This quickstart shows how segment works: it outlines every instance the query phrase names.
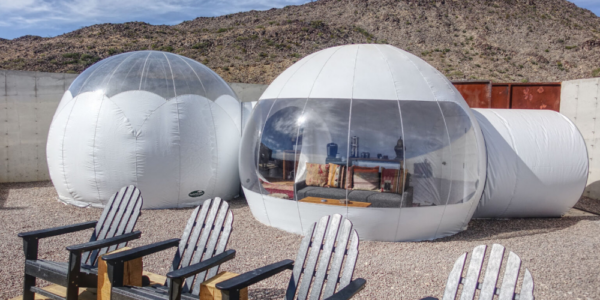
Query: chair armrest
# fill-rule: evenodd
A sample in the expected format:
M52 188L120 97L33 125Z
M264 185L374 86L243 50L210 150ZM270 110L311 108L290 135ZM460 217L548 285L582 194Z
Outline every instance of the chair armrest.
M228 280L216 284L216 287L221 290L239 290L261 281L279 273L285 270L291 270L295 261L287 259L270 265L253 270L237 276Z
M50 237L79 231L95 227L98 221L90 221L82 223L69 225L58 227L44 229L32 231L19 233L18 236L24 239L38 239Z
M136 239L141 238L141 230L117 236L111 238L94 241L70 246L66 247L67 250L73 252L80 252L94 250L126 242Z
M324 300L346 300L352 298L352 297L363 289L366 283L366 280L362 278L358 278L349 283L348 285L330 297Z
M167 273L167 278L186 278L199 273L207 270L213 267L235 258L236 250L230 249L209 259L200 262L171 272Z
M149 255L154 253L159 252L172 247L178 246L180 239L171 239L168 240L127 250L112 254L102 256L102 259L110 263L112 262L121 261L123 262Z

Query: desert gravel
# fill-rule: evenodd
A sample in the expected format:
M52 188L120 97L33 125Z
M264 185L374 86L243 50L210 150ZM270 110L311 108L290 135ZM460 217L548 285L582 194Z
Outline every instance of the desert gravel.
M498 243L521 256L524 266L532 272L536 286L534 293L537 299L600 299L600 216L579 216L547 219L476 220L470 222L468 230L450 237L428 242L395 243L362 241L355 276L365 278L367 282L366 288L353 299L419 299L425 296L441 297L447 276L456 258L465 251L470 251L477 245ZM98 219L101 209L72 207L58 202L56 193L50 182L36 183L0 184L0 299L13 298L21 293L23 266L22 241L16 235L20 232ZM254 219L244 199L229 201L235 216L234 227L229 247L237 250L237 258L223 265L222 270L240 273L286 258L293 259L302 237L262 225ZM175 210L145 210L139 220L137 228L143 232L142 238L131 243L130 246L138 246L180 236L191 209ZM46 239L40 241L40 258L67 261L66 245L84 242L89 238L90 230ZM289 277L289 271L251 287L249 296L253 299L281 299ZM165 275L175 249L173 249L144 258L145 270Z

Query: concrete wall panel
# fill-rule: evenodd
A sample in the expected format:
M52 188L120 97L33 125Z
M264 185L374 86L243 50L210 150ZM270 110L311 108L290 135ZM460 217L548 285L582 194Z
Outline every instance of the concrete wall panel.
M6 71L0 70L0 135L0 182L8 182L8 145L9 139L8 135L9 133L8 112L8 107L6 91Z
M75 79L77 74L51 73L20 71L0 70L0 182L22 182L50 180L46 158L46 142L51 121L63 94ZM232 87L242 102L257 101L267 86L250 84L230 83Z
M560 112L571 120L578 128L585 140L589 159L589 173L587 185L584 195L595 199L600 199L600 113L598 101L598 97L600 97L600 78L594 78L562 82Z

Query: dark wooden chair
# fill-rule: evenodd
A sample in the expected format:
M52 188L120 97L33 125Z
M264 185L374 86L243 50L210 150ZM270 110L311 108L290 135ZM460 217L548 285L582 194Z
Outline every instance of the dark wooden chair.
M143 201L140 191L135 186L131 185L123 188L112 196L105 207L99 220L59 227L26 232L17 235L23 239L25 258L25 272L23 288L23 300L33 300L36 293L54 299L64 299L36 286L36 278L67 287L66 300L78 299L78 287L97 287L97 259L99 255L125 246L128 241L139 238L142 232L132 232L139 216ZM38 247L40 239L74 232L95 227L89 242L77 245L73 245L66 248L70 253L68 263L38 259Z
M112 286L111 299L192 299L196 300L199 298L200 284L216 275L221 264L235 257L235 250L225 250L232 230L233 215L229 208L229 204L219 198L212 200L206 200L201 207L196 208L189 219L183 233L181 239L173 239L144 246L101 257L107 262L107 272ZM123 286L123 268L126 261L152 254L175 246L179 246L172 262L171 270L167 275L167 280L164 285L160 285L139 287Z
M494 244L490 253L486 270L483 282L479 282L479 278L487 247L486 245L481 245L474 248L469 266L466 273L466 277L462 277L463 270L467 254L466 252L458 258L448 278L447 284L444 293L443 300L453 300L456 298L460 283L462 286L461 300L471 300L475 298L477 288L480 291L478 300L492 300L496 294L498 300L534 300L533 294L534 284L532 276L528 269L525 269L521 289L519 294L515 293L516 286L520 270L521 260L516 254L511 251L508 256L508 260L505 266L504 276L500 288L496 287L500 271L502 266L505 248L498 244ZM428 297L421 300L436 300L438 298Z
M333 300L349 299L364 288L366 280L359 278L351 281L358 255L359 238L350 221L346 219L342 220L342 215L323 216L318 223L313 224L302 241L295 261L285 260L245 273L217 284L216 287L221 290L232 300L240 299L240 290L272 276L285 270L293 270L284 299L318 299L323 298Z

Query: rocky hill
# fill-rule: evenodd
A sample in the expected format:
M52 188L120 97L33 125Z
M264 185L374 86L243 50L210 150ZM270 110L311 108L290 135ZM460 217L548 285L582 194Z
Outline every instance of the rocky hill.
M123 52L147 49L168 51L192 58L207 65L228 81L267 84L290 65L306 55L331 46L356 43L387 43L414 53L426 60L453 80L489 79L502 82L559 81L600 75L600 17L565 0L323 0L301 5L263 11L252 11L211 18L199 18L172 26L155 26L139 22L94 25L52 38L26 36L10 40L0 40L0 68L7 69L55 72L81 72L98 60Z

